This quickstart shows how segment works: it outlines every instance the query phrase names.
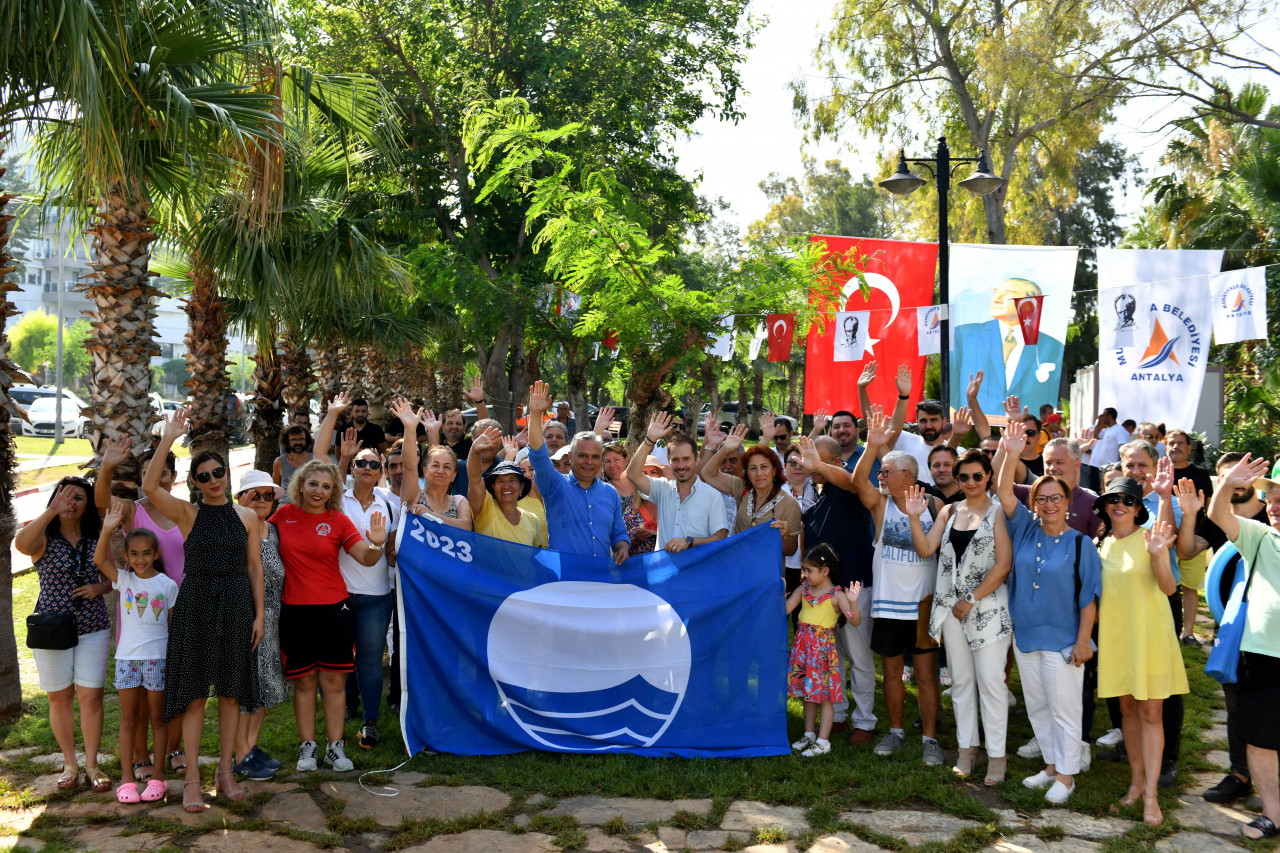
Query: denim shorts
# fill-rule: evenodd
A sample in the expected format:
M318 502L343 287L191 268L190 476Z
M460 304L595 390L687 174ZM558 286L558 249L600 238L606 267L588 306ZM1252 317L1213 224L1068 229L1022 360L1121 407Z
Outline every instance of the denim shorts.
M88 688L101 688L105 685L107 662L110 649L110 633L107 629L78 636L78 645L66 650L35 649L31 650L38 672L40 688L47 693L57 692L75 685Z
M116 659L115 664L114 687L118 690L142 687L151 692L164 692L165 686L166 660L124 660Z

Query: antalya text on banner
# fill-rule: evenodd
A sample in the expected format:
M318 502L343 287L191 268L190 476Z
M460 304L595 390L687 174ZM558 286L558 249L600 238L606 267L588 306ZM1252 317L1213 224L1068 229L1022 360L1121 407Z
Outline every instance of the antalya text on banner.
M1003 400L1013 394L1034 413L1045 402L1057 407L1062 380L1061 370L1078 250L1072 247L1050 247L956 244L951 247L950 272L951 330L952 352L950 360L951 408L966 406L966 390L970 375L982 370L985 376L977 399L988 416L1003 412ZM1016 299L1043 295L1037 341L1034 345L1024 343Z
M840 256L855 250L865 260L860 264L872 292L869 299L862 298L857 277L836 273L843 290L837 304L822 306L827 312L821 331L815 323L809 331L806 347L804 409L808 414L824 408L828 413L846 408L862 416L857 397L857 382L867 362L877 360L880 369L868 389L871 402L891 412L897 402L896 367L903 363L912 369L911 407L922 398L925 359L919 355L917 340L917 307L932 304L937 260L937 244L860 238L816 235L810 239L827 243L828 255ZM840 331L835 323L835 312L870 311L865 349L861 360L839 362L835 361L835 340Z
M398 532L398 603L401 632L400 658L406 694L401 707L401 727L410 755L425 749L456 754L500 754L530 750L593 753L624 752L655 757L738 757L786 754L787 629L781 576L781 537L765 524L728 539L672 554L662 552L634 557L619 566L608 560L533 548L446 526L429 517L406 515Z
M1186 427L1193 426L1203 386L1209 350L1212 318L1208 277L1221 263L1222 251L1154 250L1099 250L1099 406L1115 406L1125 417Z
M1215 343L1224 344L1267 338L1267 310L1266 267L1256 267L1225 272L1210 277L1211 304L1213 315L1213 338Z

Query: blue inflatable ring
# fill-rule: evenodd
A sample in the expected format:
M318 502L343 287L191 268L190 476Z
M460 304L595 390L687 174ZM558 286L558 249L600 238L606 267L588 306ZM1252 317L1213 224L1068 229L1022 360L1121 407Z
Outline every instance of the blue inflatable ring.
M1235 585L1244 581L1244 560L1235 559L1240 555L1234 544L1228 542L1222 548L1218 549L1206 571L1205 584L1206 599L1215 622L1221 622L1226 601L1222 599L1222 587L1221 578L1229 563L1234 564L1234 576L1229 588L1233 589Z

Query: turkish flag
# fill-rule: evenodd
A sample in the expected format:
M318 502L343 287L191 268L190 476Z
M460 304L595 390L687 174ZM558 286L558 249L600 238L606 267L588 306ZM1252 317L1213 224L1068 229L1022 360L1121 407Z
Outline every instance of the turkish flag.
M790 360L795 330L795 313L767 315L768 341L769 350L768 361L773 362L785 362Z
M616 350L619 344L619 336L616 330L609 330L606 334L602 341L603 345L610 350Z
M850 410L860 415L856 384L866 363L874 359L878 364L878 372L868 389L871 402L890 413L897 402L896 376L898 365L905 364L912 369L911 407L922 398L925 358L919 355L917 340L917 307L933 304L938 244L815 235L810 240L826 242L829 257L846 255L855 249L872 294L868 300L862 298L857 277L838 271L832 273L842 288L840 298L822 307L827 311L821 331L815 323L808 332L804 412ZM834 314L840 311L870 311L864 357L858 361L834 361L837 330Z
M1024 344L1030 346L1037 344L1044 296L1028 296L1015 299L1016 312L1018 317Z

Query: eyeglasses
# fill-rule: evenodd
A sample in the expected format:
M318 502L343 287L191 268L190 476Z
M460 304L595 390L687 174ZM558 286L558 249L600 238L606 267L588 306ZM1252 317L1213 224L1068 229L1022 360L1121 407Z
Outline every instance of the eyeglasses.
M379 470L381 469L381 462L377 460L358 459L353 462L353 465L357 468Z
M226 467L219 466L211 471L213 472L202 472L195 475L196 481L201 484L205 484L209 483L211 479L215 479L220 480L226 476L227 472Z
M982 449L981 452L986 455L990 458L994 458L997 451L992 449Z
M1116 494L1104 495L1103 502L1107 505L1113 505L1122 504L1126 507L1133 507L1138 503L1138 499L1130 495Z
M800 459L796 458L792 458L786 461L786 465L789 467L793 467L798 468L802 467L802 463Z
M275 494L273 489L259 491L255 490L247 493L246 500L251 502L256 501L273 501Z
M1058 505L1064 500L1064 496L1060 494L1054 494L1050 495L1037 495L1035 498L1035 503L1041 505L1050 504Z
M956 479L962 483L967 483L971 480L976 483L980 483L986 478L986 474L984 471L980 471L972 474L964 473L959 473L955 475Z

